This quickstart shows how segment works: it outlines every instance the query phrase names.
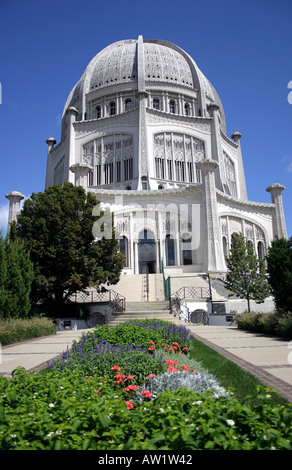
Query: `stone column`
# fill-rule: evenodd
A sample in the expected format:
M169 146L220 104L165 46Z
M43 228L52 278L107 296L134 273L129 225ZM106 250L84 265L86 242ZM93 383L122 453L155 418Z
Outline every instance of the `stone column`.
M82 186L86 191L88 184L88 174L91 170L92 172L92 167L89 165L85 163L76 163L70 167L70 171L75 174L75 186Z
M134 243L134 255L135 259L134 264L135 262L135 267L134 274L139 274L139 270L138 255L138 241L135 240Z
M78 110L74 107L69 107L67 111L68 117L68 140L67 149L68 155L66 163L66 172L68 176L70 182L74 183L72 176L70 179L70 171L69 173L70 166L75 164L76 163L75 154L75 136L74 123L78 114Z
M273 225L274 237L277 236L280 238L287 238L287 233L284 212L282 196L282 191L286 189L285 186L278 183L274 183L267 188L265 191L270 192L271 196L272 202L275 206L275 211L273 214Z
M223 259L223 253L220 233L219 220L217 206L217 201L215 179L215 172L218 166L217 162L213 160L203 160L197 164L198 168L201 169L202 175L202 180L204 192L205 219L204 223L205 227L205 247L205 257L204 264L206 272L221 272L225 270Z
M19 192L15 191L13 191L9 193L4 196L8 199L9 199L10 204L9 205L9 210L8 227L9 229L9 226L12 222L17 220L17 216L20 211L20 203L25 197L24 195Z
M148 171L148 158L147 135L147 124L146 111L148 94L145 90L145 75L144 54L144 50L143 37L139 35L138 40L138 90L136 96L139 101L139 153L138 157L139 165L139 176L138 189L142 189L142 177L147 177L147 187L150 188L150 183Z
M51 164L51 160L50 153L56 143L56 140L52 137L50 137L46 140L47 146L48 144L47 160L46 179L45 188L47 188L53 184L53 174Z
M242 136L238 131L235 131L231 136L234 141L235 144L237 144L237 148L238 176L239 174L238 180L237 197L243 200L248 200L246 184L244 169L243 162L240 140Z

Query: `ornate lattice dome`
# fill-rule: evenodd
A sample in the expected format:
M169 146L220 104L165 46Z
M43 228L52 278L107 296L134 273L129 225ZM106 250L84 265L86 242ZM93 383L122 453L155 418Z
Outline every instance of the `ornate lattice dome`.
M194 90L198 92L198 102L203 114L208 115L207 106L214 102L220 109L222 120L222 129L226 131L223 107L216 90L200 70L194 60L183 50L170 42L154 39L146 40L142 38L143 49L143 58L138 54L138 40L130 39L116 42L106 47L92 59L81 78L70 93L64 109L64 113L72 105L79 110L78 120L83 120L86 104L86 95L96 89L105 95L109 93L109 87L122 86L137 88L138 80L142 78L146 88L152 85L159 86L159 82L164 89L168 87L172 90L176 87L181 89L184 93ZM139 76L141 72L139 61L143 61L143 77Z

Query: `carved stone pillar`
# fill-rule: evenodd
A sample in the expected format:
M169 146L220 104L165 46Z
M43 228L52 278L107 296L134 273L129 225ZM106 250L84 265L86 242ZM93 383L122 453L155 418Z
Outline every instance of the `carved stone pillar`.
M282 196L282 191L286 189L285 186L278 183L274 183L265 190L271 194L272 203L275 204L275 211L273 215L273 226L274 236L278 236L280 238L287 238L287 232L285 219L284 212Z
M75 154L75 136L74 123L78 114L78 110L74 107L70 107L67 111L68 117L68 141L67 139L68 144L67 153L68 151L68 156L66 160L66 174L68 174L69 181L73 183L72 177L70 180L70 171L69 173L70 166L75 164L76 163Z
M17 216L20 211L20 203L25 197L24 195L17 191L13 191L9 193L4 196L8 199L9 199L10 204L9 205L9 210L8 227L12 222L17 220Z
M75 186L82 186L86 191L88 184L88 174L91 170L92 172L92 167L89 165L85 163L76 163L70 167L70 171L75 174Z
M225 270L223 259L223 253L220 233L219 220L217 208L217 203L215 179L215 172L218 166L217 162L213 160L204 160L198 163L198 168L201 169L202 175L202 180L204 192L205 228L205 248L205 260L204 264L206 272L218 272Z

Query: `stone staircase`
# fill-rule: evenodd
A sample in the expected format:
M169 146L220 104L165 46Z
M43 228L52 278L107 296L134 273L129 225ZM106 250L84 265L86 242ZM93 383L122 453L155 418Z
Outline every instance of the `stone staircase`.
M158 301L164 301L164 297L163 274L149 274L149 292L148 299L145 290L146 275L139 274L137 275L131 275L123 274L118 283L114 285L109 287L126 298L126 302L140 302L147 301L151 302Z
M126 311L122 314L118 316L113 320L108 323L107 326L113 327L117 326L121 323L136 319L157 319L167 321L171 321L179 324L183 324L183 321L177 318L170 314L169 305L169 301L159 301L145 302L142 301L138 302L126 302Z
M121 276L119 283L111 287L118 293L125 297L126 301L126 310L106 325L111 326L116 326L120 323L135 319L157 318L162 320L171 321L182 325L184 321L170 313L169 302L164 300L164 295L163 274L149 274L148 282L148 296L146 293L145 287L146 275L128 275L126 274ZM171 295L175 294L180 288L185 288L184 294L190 294L190 301L196 302L208 300L210 296L209 289L209 284L207 279L195 274L177 274L171 276ZM216 289L212 288L212 293L213 301L221 301L225 299ZM195 298L193 296L195 291Z

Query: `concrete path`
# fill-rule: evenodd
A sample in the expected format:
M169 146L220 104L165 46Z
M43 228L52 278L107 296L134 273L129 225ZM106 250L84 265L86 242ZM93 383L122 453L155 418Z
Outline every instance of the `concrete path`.
M261 334L253 333L238 329L236 326L188 326L193 335L197 339L218 352L226 358L237 364L243 369L257 377L264 385L274 388L288 401L292 402L292 341L285 340Z
M196 338L212 348L228 359L236 363L243 369L254 375L264 384L278 390L283 397L292 403L292 342L259 334L250 333L233 326L198 326L180 323L187 327ZM28 370L39 370L47 366L48 362L62 354L69 347L81 338L83 334L87 334L91 330L71 330L67 331L60 331L53 335L33 339L2 347L0 362L0 375L10 376L15 367L21 366Z
M91 330L87 329L85 330L77 330L59 331L55 334L36 338L5 346L2 346L0 361L0 375L10 376L13 370L18 367L23 367L27 370L39 370L46 367L48 362L59 356L65 351L72 346L73 342L79 340L83 334L86 334Z

